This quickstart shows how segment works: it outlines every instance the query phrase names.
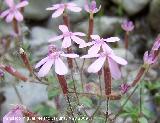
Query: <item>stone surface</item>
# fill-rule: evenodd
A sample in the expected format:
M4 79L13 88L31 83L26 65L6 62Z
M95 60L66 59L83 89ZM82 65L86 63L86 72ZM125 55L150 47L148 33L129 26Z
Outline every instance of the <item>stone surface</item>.
M82 8L82 11L80 12L74 12L68 11L69 13L70 21L73 22L79 22L80 21L88 15L89 17L89 13L88 13L84 10L85 0L74 0L73 2L78 5L78 6Z
M2 21L0 21L0 38L3 34L3 36L11 34L13 34L12 24L7 24L6 22Z
M133 15L138 13L139 12L148 4L150 0L123 0L123 4L122 4L125 10L129 15Z
M114 49L114 52L116 55L125 59L126 55L126 50L121 48L116 48L118 49ZM129 61L133 61L134 59L134 55L129 51L127 51L127 60Z
M31 30L31 38L29 39L24 40L27 42L29 42L30 46L31 44L31 49L33 53L33 55L32 53L34 59L37 59L34 57L44 56L48 51L48 43L49 45L48 41L52 36L56 36L57 34L53 31L49 29L41 27L35 26L37 27L33 27ZM53 43L54 44L59 47L61 46L61 42L60 40Z
M115 17L103 16L101 17L95 17L94 22L94 34L97 34L102 36L106 34L111 35L109 34L113 34L116 30L117 27L119 27L123 20L122 18ZM86 21L80 23L75 26L74 31L80 31L86 33L87 33L88 29L88 20L84 20Z
M41 104L39 103L44 102L48 100L46 88L48 88L45 85L28 82L24 82L26 83L20 83L16 86L19 93L22 99L23 103L23 105L27 106L28 108L32 108L38 104ZM1 91L3 91L6 98L6 100L2 105L2 115L3 115L7 112L12 108L12 105L10 104L20 104L20 102L18 98L14 88L12 86L8 86L1 89Z
M51 13L50 11L46 11L46 8L52 5L52 4L59 3L60 0L44 0L46 1L42 0L30 0L29 3L29 5L25 7L25 11L24 14L25 18L35 20L42 20L47 18Z
M132 15L134 15L141 11L150 1L151 0L112 0L113 2L117 4L122 5L124 10L125 10L127 14Z
M152 28L158 32L160 32L160 23L159 25L160 19L160 0L152 0L150 10L149 17L149 21Z

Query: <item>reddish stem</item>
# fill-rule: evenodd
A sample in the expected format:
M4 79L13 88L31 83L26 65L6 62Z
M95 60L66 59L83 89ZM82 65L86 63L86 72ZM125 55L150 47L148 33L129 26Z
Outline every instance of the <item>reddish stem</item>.
M57 77L61 87L64 95L66 95L68 93L68 89L66 80L64 76L65 75L58 75L57 73Z
M19 33L18 23L16 19L13 19L13 23L12 24L14 32L18 35Z
M125 48L127 51L129 43L128 41L129 33L127 31L125 34Z
M29 79L23 75L16 70L12 67L11 66L7 66L1 65L0 68L3 69L12 75L19 79L23 81L27 81Z
M89 22L88 33L88 43L91 38L90 36L93 34L93 30L94 24L93 14L90 14Z
M146 68L142 66L139 71L136 77L132 83L131 85L134 86L138 83L144 74L146 69Z
M33 73L33 70L31 65L29 61L28 55L27 55L25 51L24 53L24 51L21 47L20 50L20 55L22 59L24 64L31 74Z
M106 95L110 95L111 94L112 86L112 80L110 70L108 66L108 62L106 62L103 69L104 69L104 75L105 89L105 93Z

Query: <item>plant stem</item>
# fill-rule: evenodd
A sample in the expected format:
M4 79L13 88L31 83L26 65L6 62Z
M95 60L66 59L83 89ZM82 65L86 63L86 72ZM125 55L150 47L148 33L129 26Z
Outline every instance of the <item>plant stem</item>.
M140 97L139 101L140 105L140 117L142 113L142 85L140 83L139 87L140 85L140 90L139 94L140 92Z
M57 73L57 77L61 87L64 95L67 95L68 93L68 89L66 80L64 76L65 75L58 75Z
M132 92L128 97L126 100L120 108L118 112L115 116L113 120L114 121L119 115L128 101L132 96L134 94L138 87L138 85L137 85Z
M22 105L23 103L23 101L17 88L13 83L13 87L16 93L19 100Z
M91 37L90 37L93 33L94 22L93 13L90 13L89 21L88 34L88 43L90 41Z
M70 100L68 95L65 96L69 106L71 113L72 117L75 119L74 113L72 108Z

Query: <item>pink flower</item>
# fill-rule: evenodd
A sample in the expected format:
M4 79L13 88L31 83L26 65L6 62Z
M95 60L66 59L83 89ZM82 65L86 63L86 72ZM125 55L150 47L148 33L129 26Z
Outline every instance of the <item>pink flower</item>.
M26 123L24 122L23 113L23 107L19 105L18 105L15 107L8 113L3 117L3 123Z
M111 48L105 43L108 42L115 42L121 40L117 37L112 37L105 39L99 37L101 36L95 35L91 35L91 38L94 40L92 42L84 43L81 44L80 47L81 48L88 46L93 46L88 50L88 54L97 54L100 50L102 46L103 51L105 51Z
M6 22L8 23L12 22L14 18L18 21L22 21L23 20L23 16L20 11L20 7L21 8L25 6L29 4L28 3L27 1L23 1L19 3L16 5L15 5L13 0L5 0L6 4L10 7L8 8L10 9L6 10L0 14L0 15L1 18L5 18L6 16Z
M127 63L127 61L122 58L117 56L114 54L112 49L108 50L104 51L106 52L102 52L98 54L88 54L81 57L84 58L90 58L97 57L99 58L88 67L88 72L91 73L97 73L103 66L106 60L108 60L109 67L111 72L111 74L114 79L118 79L121 78L121 72L119 68L119 65L118 64L122 65L126 65Z
M96 6L96 1L94 0L92 0L91 4L89 6L88 3L86 3L84 9L89 13L97 13L101 8L101 4L98 9Z
M153 45L152 50L155 50L153 51L158 50L160 49L160 34L155 41Z
M3 78L4 77L4 73L1 69L0 71L0 78Z
M124 31L129 32L133 30L134 29L134 25L132 21L125 20L121 25L121 26Z
M156 63L158 59L158 57L155 57L154 52L150 52L150 55L147 50L144 54L144 55L143 59L145 63L150 65Z
M124 83L120 85L120 90L122 94L124 94L129 90L131 86L126 83Z
M58 16L62 15L65 9L69 9L70 11L77 12L81 12L79 11L83 10L74 3L61 3L63 4L59 4L51 5L53 6L46 9L47 10L55 10L55 11L52 15L53 18L60 17Z
M61 30L63 34L52 38L48 41L50 42L62 39L63 37L62 48L67 48L71 46L71 41L72 39L75 43L79 44L83 44L86 42L78 37L76 36L85 36L85 34L81 32L74 32L74 33L69 31L68 27L65 25L59 25L59 29Z
M61 57L66 57L73 58L80 57L76 54L66 54L62 51L58 50L54 45L50 45L49 48L49 52L48 56L44 58L36 64L35 68L37 68L41 67L39 73L38 71L38 75L39 77L43 77L47 75L51 68L54 63L55 67L55 72L59 75L63 75L67 74L68 70L67 68L63 62L60 57L63 56Z

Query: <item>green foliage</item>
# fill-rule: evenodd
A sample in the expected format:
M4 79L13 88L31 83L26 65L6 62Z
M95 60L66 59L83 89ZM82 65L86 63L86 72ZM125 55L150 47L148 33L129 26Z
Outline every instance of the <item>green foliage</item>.
M54 89L52 89L48 91L48 99L51 100L55 97L59 95L60 94L60 90L56 88Z
M158 81L156 82L145 82L148 89L151 90L160 89L160 82Z
M89 107L90 109L93 105L92 100L89 98L84 96L80 98L80 103L84 105L85 106Z
M105 123L105 118L99 116L95 116L93 120L94 123Z
M144 117L142 117L138 119L139 123L148 123L148 120Z
M38 105L35 109L34 111L39 113L40 115L45 116L50 116L50 117L57 114L58 112L56 109L50 106L44 105L40 104L42 105Z

